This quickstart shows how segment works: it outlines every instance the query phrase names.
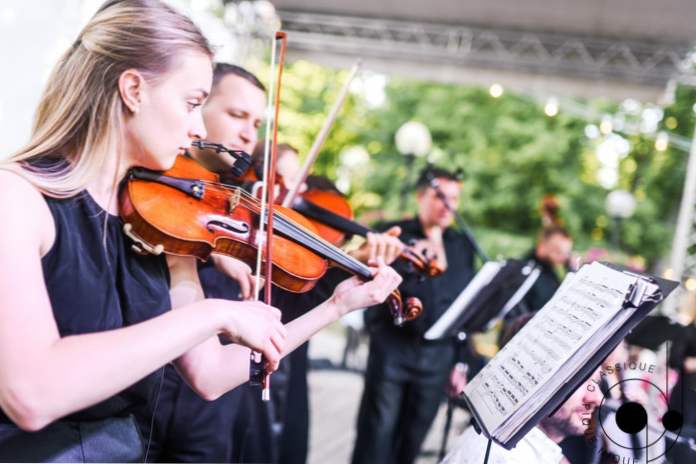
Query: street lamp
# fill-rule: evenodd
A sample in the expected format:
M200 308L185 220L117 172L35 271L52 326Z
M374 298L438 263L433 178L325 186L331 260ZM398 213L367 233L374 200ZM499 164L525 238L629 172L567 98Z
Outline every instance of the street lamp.
M607 195L606 202L606 208L608 215L612 218L614 223L612 236L614 245L618 250L620 247L620 233L621 221L632 216L636 207L636 202L634 197L630 192L623 190L614 190Z
M395 143L398 151L405 156L407 173L406 178L407 182L402 183L400 205L403 209L406 201L406 196L412 175L411 174L412 168L416 157L422 157L428 154L432 147L432 141L429 129L422 123L415 121L408 121L401 126L397 131L395 135Z

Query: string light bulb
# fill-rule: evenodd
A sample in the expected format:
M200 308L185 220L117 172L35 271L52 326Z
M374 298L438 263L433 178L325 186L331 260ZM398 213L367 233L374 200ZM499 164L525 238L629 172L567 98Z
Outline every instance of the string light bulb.
M499 83L495 83L490 86L489 91L490 95L494 98L498 98L503 95L504 91L504 88Z
M550 97L547 101L544 107L544 111L547 116L552 117L556 116L558 114L559 110L559 106L558 99L554 97Z
M667 150L669 143L669 137L667 133L665 132L659 132L655 140L655 149L658 151L663 152Z

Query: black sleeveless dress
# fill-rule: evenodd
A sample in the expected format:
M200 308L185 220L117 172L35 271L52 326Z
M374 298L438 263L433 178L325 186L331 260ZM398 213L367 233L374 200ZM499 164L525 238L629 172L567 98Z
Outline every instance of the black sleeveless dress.
M54 314L61 336L99 332L138 323L164 313L170 308L168 270L164 256L140 256L130 250L131 243L123 233L120 219L105 212L86 191L72 198L63 200L45 198L54 219L56 234L52 248L42 259L43 274ZM156 388L161 378L161 369L141 381L105 401L64 418L37 432L22 432L0 409L0 461L107 462L143 461L144 457L144 443L137 426L134 412L147 435L155 401Z

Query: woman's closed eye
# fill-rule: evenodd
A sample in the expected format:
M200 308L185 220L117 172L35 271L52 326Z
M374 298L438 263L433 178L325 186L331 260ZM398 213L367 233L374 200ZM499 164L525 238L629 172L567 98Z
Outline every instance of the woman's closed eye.
M187 101L187 104L190 112L201 106L203 104L199 101Z

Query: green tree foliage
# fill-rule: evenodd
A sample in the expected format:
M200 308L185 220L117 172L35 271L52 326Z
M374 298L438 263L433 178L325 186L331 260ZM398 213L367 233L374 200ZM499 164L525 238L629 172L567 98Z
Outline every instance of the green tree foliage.
M298 61L288 65L282 77L281 106L279 117L279 142L288 143L297 148L303 157L308 153L340 91L348 72L344 71L337 71L304 61ZM357 144L365 109L359 98L349 94L321 149L312 171L314 173L325 175L332 179L336 178L339 155L344 147ZM264 83L268 82L268 69L266 65L260 64L254 68L257 75L264 78Z
M540 226L539 202L545 194L555 194L560 200L563 220L575 237L581 249L608 245L613 225L605 211L606 190L597 182L596 142L588 141L584 134L585 126L591 122L564 113L563 106L556 117L547 117L537 101L528 97L506 93L502 97L492 98L487 89L392 79L386 87L386 103L378 108L369 108L359 95L350 94L321 152L313 172L341 179L358 213L368 220L396 218L415 211L413 187L419 171L428 163L450 168L460 168L464 174L464 190L460 211L474 228L490 255L516 256L529 246ZM631 142L631 152L621 161L619 186L634 193L638 203L635 215L622 224L621 244L626 253L643 255L650 264L660 258L670 246L675 214L682 189L687 154L670 147L666 152L656 152L653 140L640 135L625 136ZM280 139L296 146L303 155L307 153L333 103L347 74L305 62L296 62L289 65L284 76L280 122ZM425 158L410 158L398 153L394 143L394 136L399 127L408 120L421 121L431 130L434 148ZM696 94L693 89L678 88L674 104L665 109L664 125L670 116L671 131L690 138L694 122L692 107ZM365 163L353 163L341 156L345 149L357 145L364 147L370 155ZM583 102L600 111L616 111L617 104L604 102Z

